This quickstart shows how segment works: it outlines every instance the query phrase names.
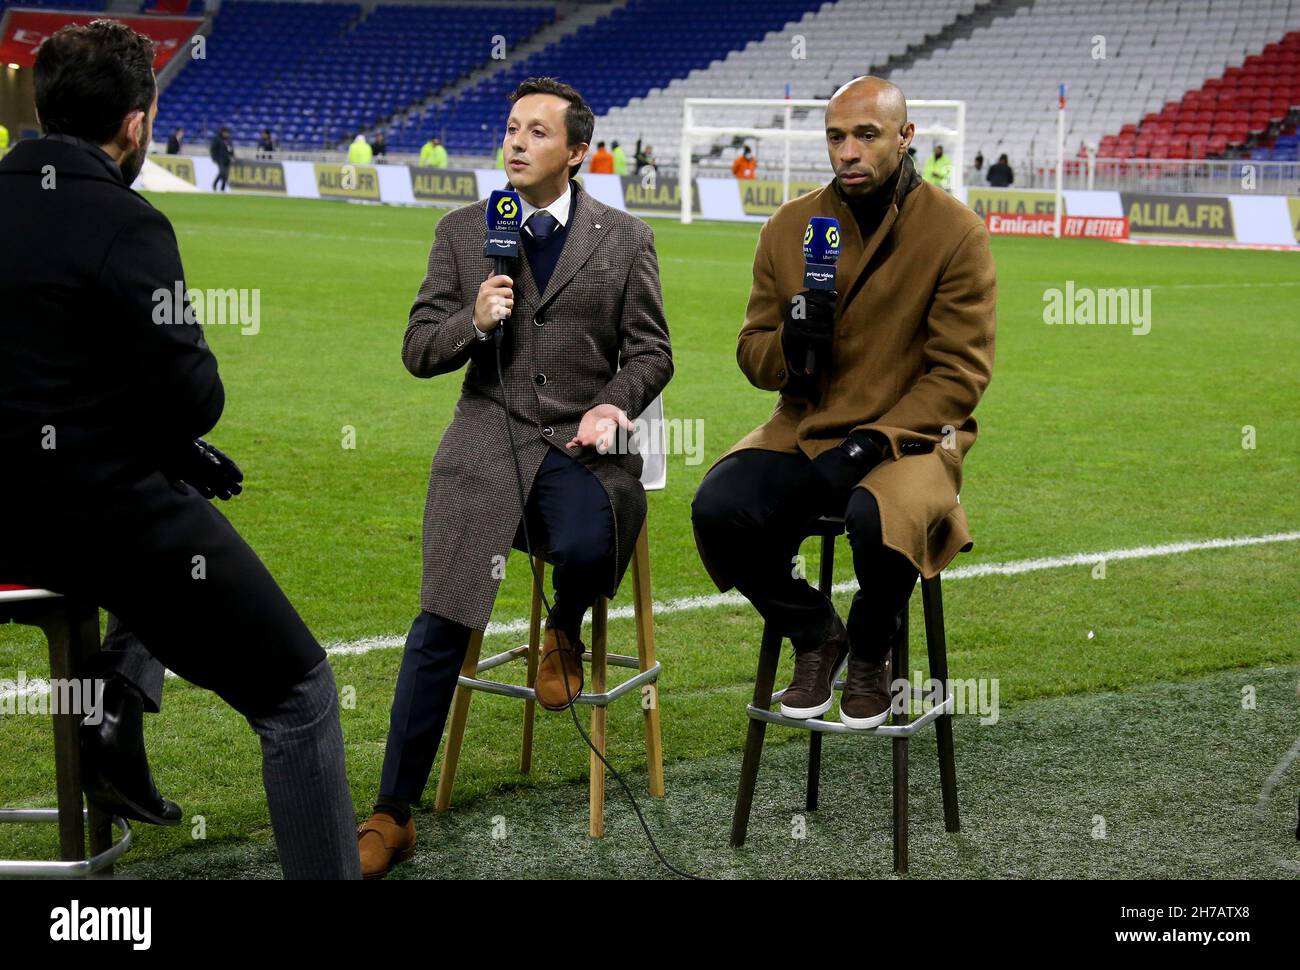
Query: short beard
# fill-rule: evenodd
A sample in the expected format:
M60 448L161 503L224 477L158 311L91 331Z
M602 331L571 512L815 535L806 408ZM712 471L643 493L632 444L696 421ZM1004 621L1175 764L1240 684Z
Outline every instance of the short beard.
M129 154L125 154L118 163L124 182L128 187L133 184L143 167L146 157L147 149L143 147L139 150Z
M146 160L152 136L151 126L146 126L142 133L141 144L137 151L124 154L118 163L125 183L128 187L133 184L143 167Z

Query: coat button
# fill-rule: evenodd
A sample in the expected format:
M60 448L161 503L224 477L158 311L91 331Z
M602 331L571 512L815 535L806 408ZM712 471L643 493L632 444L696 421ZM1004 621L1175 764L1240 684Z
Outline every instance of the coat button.
M540 386L546 385L547 381L546 375L540 373L535 376L535 383Z
M547 437L551 437L554 433L553 427L547 426L542 428L542 432L543 436Z
M533 321L533 326L540 327L544 326L544 317L540 314L534 316Z

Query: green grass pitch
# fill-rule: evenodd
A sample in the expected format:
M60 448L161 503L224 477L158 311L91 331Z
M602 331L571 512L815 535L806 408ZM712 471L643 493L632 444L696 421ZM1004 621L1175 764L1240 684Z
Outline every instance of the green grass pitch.
M912 870L913 876L1294 876L1300 867L1294 824L1300 765L1267 782L1300 735L1300 543L1287 541L1111 561L1101 579L1086 565L951 580L944 585L952 677L999 679L999 723L961 715L955 723L963 833L944 834L931 733L913 741ZM1297 312L1300 255L997 238L999 317L996 364L961 493L977 543L954 567L1300 530ZM226 414L210 438L245 468L246 493L223 506L325 645L403 635L418 608L420 526L429 461L458 395L460 376L416 381L399 361L406 314L421 279L439 210L262 198L155 195L175 225L191 287L261 289L261 332L208 327L228 391ZM771 728L746 849L725 848L760 625L747 605L665 612L657 626L668 799L646 807L662 847L680 864L720 876L882 876L890 873L888 744L829 738L821 808L793 838L802 803L803 733ZM452 813L418 812L421 852L400 876L612 875L646 878L659 873L621 793L610 779L605 840L586 838L586 749L565 716L540 713L531 776L517 773L520 705L481 694L474 700ZM703 463L672 456L667 489L649 495L654 598L664 602L713 592L690 539L689 500L713 458L769 414L773 397L750 387L735 366L734 341L747 296L757 225L653 221L677 371L665 395L667 417L704 421ZM156 780L203 828L142 829L120 872L145 877L276 874L253 732L215 697L171 678L162 715L146 719ZM392 647L335 653L336 679L356 693L343 718L355 807L364 817L376 792L399 650ZM46 717L0 717L0 802L12 806L53 805L52 735ZM1043 291L1070 280L1077 286L1152 288L1152 329L1044 325ZM609 709L609 758L644 793L639 712L629 703ZM0 677L49 675L42 643L30 629L0 630ZM2 827L0 857L55 858L53 827ZM493 620L527 615L527 568L513 556ZM924 669L919 595L913 597L913 666ZM611 622L611 648L629 652L631 623ZM492 650L518 645L518 634L489 638ZM841 549L835 579L850 580L849 556Z

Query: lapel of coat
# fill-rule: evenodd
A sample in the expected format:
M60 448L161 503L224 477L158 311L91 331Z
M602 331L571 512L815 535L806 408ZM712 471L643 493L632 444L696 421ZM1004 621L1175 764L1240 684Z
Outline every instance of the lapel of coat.
M608 222L597 222L600 213L575 180L572 184L572 199L567 231L562 252L548 283L545 293L540 296L538 309L545 307L565 285L569 283L590 258L610 227Z

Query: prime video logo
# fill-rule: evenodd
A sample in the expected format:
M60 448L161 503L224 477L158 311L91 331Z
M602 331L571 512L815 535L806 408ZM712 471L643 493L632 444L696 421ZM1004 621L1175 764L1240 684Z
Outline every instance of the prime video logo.
M73 899L68 907L55 907L50 914L51 921L50 938L56 942L131 942L134 950L149 950L151 945L151 923L152 915L150 907L81 907L78 900Z

